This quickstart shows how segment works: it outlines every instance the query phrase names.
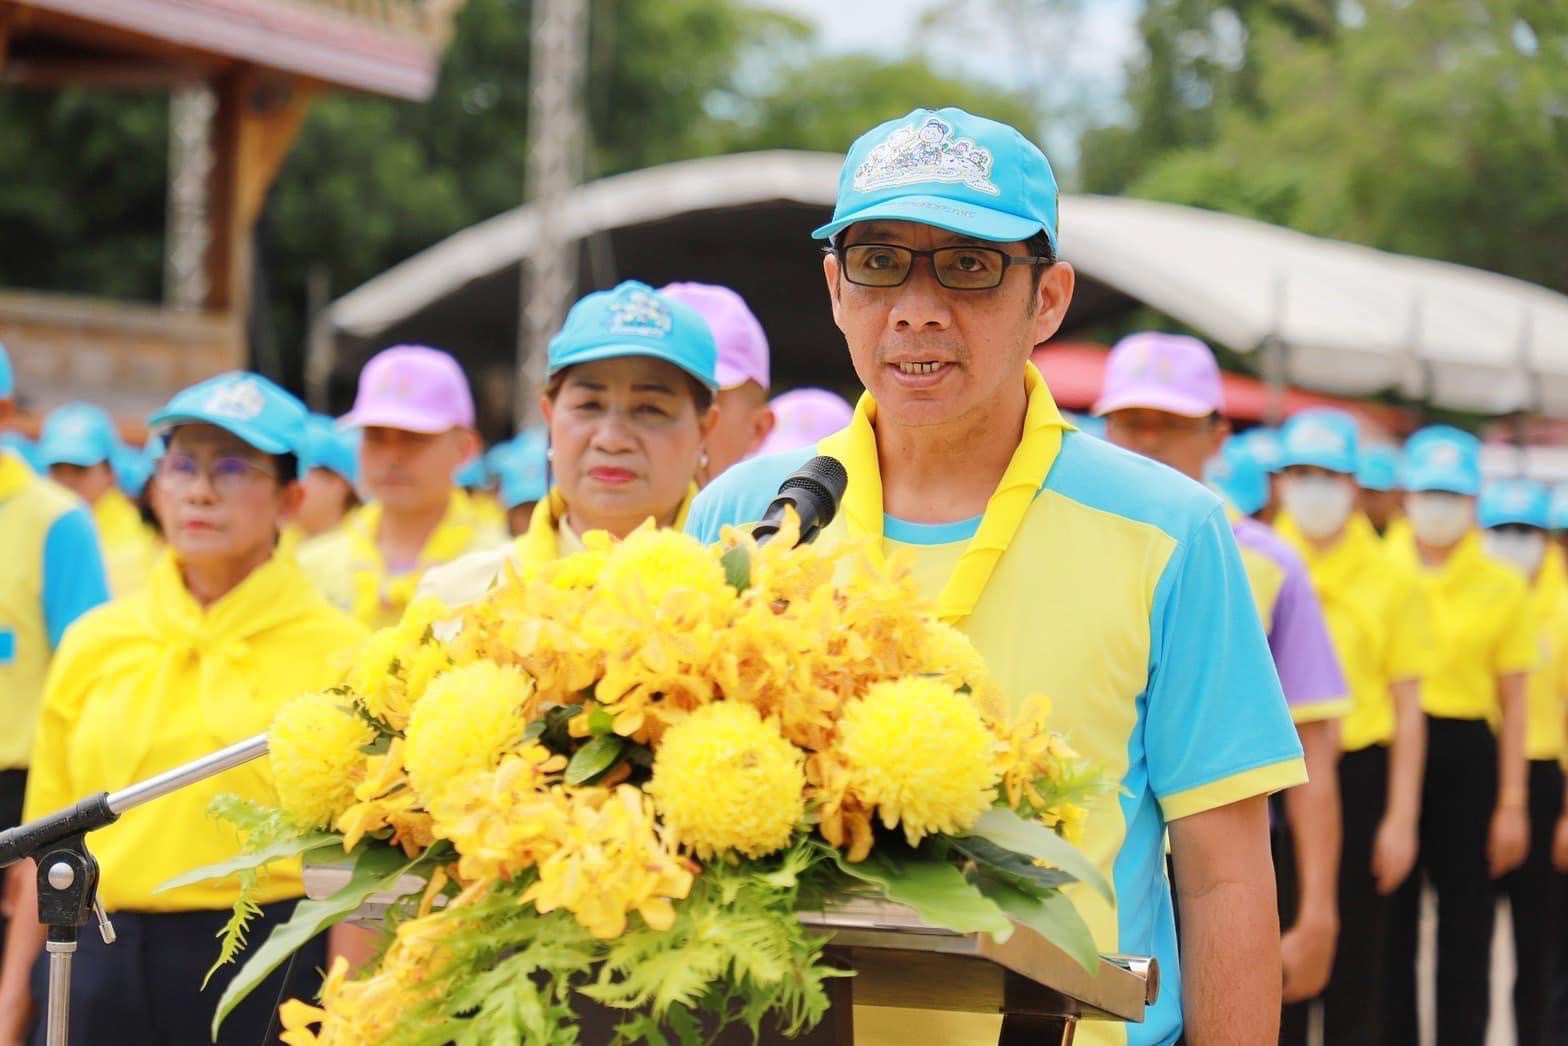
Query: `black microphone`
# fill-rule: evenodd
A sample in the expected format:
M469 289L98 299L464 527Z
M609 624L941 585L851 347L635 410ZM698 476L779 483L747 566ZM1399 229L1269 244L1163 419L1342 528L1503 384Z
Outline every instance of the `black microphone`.
M776 497L766 510L761 521L753 527L752 534L760 547L776 536L788 505L793 506L800 521L800 543L810 543L835 516L848 482L847 473L842 463L835 458L823 455L812 458L783 481Z

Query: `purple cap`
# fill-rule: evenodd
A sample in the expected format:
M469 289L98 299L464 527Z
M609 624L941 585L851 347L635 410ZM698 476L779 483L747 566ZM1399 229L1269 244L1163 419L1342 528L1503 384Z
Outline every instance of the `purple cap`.
M782 394L769 403L775 415L775 426L758 451L760 455L812 446L822 438L849 426L854 411L849 403L833 392L818 388L802 388Z
M1223 396L1220 372L1213 353L1205 343L1191 336L1154 332L1142 332L1129 335L1117 342L1107 358L1101 395L1092 408L1096 417L1128 408L1144 408L1190 417L1204 417L1223 410Z
M344 428L382 427L422 433L439 433L455 428L472 428L476 412L468 383L458 362L445 352L425 346L403 345L389 348L372 357L361 372L354 407L338 424Z
M750 380L767 390L770 384L769 347L762 326L738 293L726 287L694 282L670 283L659 289L659 293L692 308L702 316L716 341L718 351L716 377L720 389L734 388Z

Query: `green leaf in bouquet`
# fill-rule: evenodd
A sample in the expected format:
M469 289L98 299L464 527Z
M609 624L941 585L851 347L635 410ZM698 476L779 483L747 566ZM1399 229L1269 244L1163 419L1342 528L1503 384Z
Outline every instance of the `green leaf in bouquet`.
M576 786L590 781L610 768L619 758L626 744L625 738L611 734L590 738L572 757L565 770L564 780L567 785Z
M749 549L743 545L738 545L727 550L722 554L720 562L724 569L727 583L739 592L743 592L749 588L751 583L751 559Z
M1109 902L1114 902L1112 890L1106 878L1088 858L1054 831L1037 822L1026 821L1009 809L993 808L982 815L969 833L1005 849L1042 861L1069 874L1075 879L1092 887Z
M614 732L614 717L599 704L594 703L588 706L589 729L592 736L597 737L608 735Z
M1055 891L1042 896L1021 890L1009 881L982 870L977 877L977 885L985 895L999 905L1010 918L1035 930L1053 944L1067 953L1087 971L1095 973L1099 965L1099 952L1089 928L1071 901L1062 893Z
M1030 893L1039 893L1056 890L1076 880L1071 874L1055 867L1043 867L1031 858L1000 846L980 836L968 836L948 839L952 849L971 860L988 873L1007 880L1016 887Z
M886 839L880 839L867 859L851 863L836 848L831 851L838 868L846 875L877 887L888 900L912 907L926 923L960 933L989 932L999 941L1005 941L1014 929L1007 916L995 902L986 896L949 861Z
M428 862L428 853L410 861L400 850L382 845L367 845L356 851L354 866L348 883L330 898L301 900L288 921L275 927L265 943L255 951L226 987L213 1018L212 1031L215 1042L222 1022L243 999L302 946L323 931L348 917L372 894L392 886L403 875Z
M170 879L154 889L155 894L169 891L213 879L225 878L260 869L271 862L342 844L342 837L333 833L299 827L280 810L224 793L214 798L208 805L208 815L231 823L245 835L245 852L229 860L197 868Z
M223 878L258 869L272 862L332 847L342 848L343 836L325 833L313 833L307 836L282 840L253 853L243 853L229 860L197 868L162 883L153 890L153 894L159 894L210 880Z

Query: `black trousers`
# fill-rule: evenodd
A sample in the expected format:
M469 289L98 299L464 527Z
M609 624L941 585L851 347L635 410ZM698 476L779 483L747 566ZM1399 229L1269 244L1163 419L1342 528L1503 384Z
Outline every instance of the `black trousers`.
M1418 1046L1416 964L1422 882L1430 884L1437 897L1437 1046L1477 1046L1484 1043L1489 1014L1491 941L1494 925L1494 891L1489 872L1487 846L1496 790L1497 754L1494 736L1485 722L1427 717L1428 747L1420 828L1420 854L1415 871L1393 897L1389 912L1389 955L1388 1004L1383 1021L1384 1041L1391 1046Z
M27 771L22 769L0 770L0 831L20 824L27 776ZM5 937L8 929L8 920L0 913L0 958L3 958ZM8 870L0 870L0 881L9 874ZM31 864L26 864L26 868L31 868ZM0 883L1 890L4 883Z
M218 953L217 934L228 918L226 910L171 913L116 912L110 915L119 939L111 946L103 944L95 923L81 929L74 963L69 1037L71 1046L113 1043L117 1046L163 1046L211 1043L210 1024L220 996L242 963L222 967L203 991L202 979ZM290 997L313 1001L320 986L326 955L324 936L315 939L253 991L226 1019L217 1042L223 1046L255 1046L277 1042L280 1026L274 1022L278 1006ZM47 998L47 953L41 953L32 970L31 988L37 1021L32 1034L32 1046L45 1046L44 1014ZM248 938L256 948L292 913L296 901L266 905L252 923Z
M1501 889L1510 902L1516 962L1516 976L1513 995L1518 1046L1551 1046L1550 1032L1555 1026L1553 997L1562 943L1558 935L1564 932L1561 909L1568 880L1552 866L1551 849L1556 822L1562 811L1563 774L1556 760L1533 760L1529 767L1530 851L1524 863L1501 881ZM1560 1013L1555 1019L1568 1022L1568 1013Z
M1343 837L1338 887L1340 930L1333 970L1327 988L1317 1000L1285 1006L1282 1016L1281 1042L1290 1046L1306 1046L1310 1008L1321 1006L1324 1016L1325 1042L1345 1046L1380 1046L1388 967L1387 922L1389 899L1378 894L1371 869L1375 837L1387 803L1388 749L1380 744L1342 755L1338 766ZM1278 871L1283 884L1287 871L1285 866ZM1293 863L1287 869L1294 878Z

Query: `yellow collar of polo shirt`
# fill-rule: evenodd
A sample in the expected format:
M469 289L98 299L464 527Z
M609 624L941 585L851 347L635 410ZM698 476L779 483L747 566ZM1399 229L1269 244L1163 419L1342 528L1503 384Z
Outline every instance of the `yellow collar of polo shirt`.
M34 481L35 477L31 470L20 458L10 451L0 451L0 499L6 499L19 492Z
M1022 436L999 483L989 499L977 531L969 541L937 601L937 617L954 625L970 616L1002 555L1016 536L1027 512L1059 454L1064 430L1072 428L1061 415L1040 372L1029 362L1023 376L1028 399ZM875 431L876 403L869 393L862 394L849 427L818 442L818 452L840 459L849 477L841 511L851 536L870 539L873 553L880 551L884 534L884 503Z
M478 510L470 496L459 488L453 488L445 514L420 551L413 569L401 575L391 576L377 541L383 508L377 501L367 505L345 523L354 548L354 562L362 565L353 578L354 602L352 616L363 622L375 621L379 607L390 608L400 614L412 598L424 569L434 564L450 562L472 549L479 527Z
M514 542L515 558L519 566L525 567L541 565L553 561L561 554L560 539L560 527L564 524L567 508L564 497L557 488L552 487L547 497L535 505L528 527ZM672 527L677 530L683 529L691 505L699 489L693 482L689 487L678 508Z

